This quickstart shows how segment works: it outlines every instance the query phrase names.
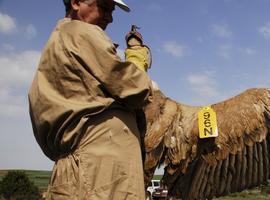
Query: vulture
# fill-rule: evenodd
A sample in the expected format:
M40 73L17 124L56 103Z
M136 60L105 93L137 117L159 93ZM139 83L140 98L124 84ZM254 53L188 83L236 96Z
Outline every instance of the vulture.
M198 113L202 108L198 106L194 106L184 105L172 100L164 95L161 91L155 91L152 102L144 108L146 121L146 132L143 140L144 170L145 186L150 182L157 167L164 165L164 173L161 181L168 187L168 195L172 198L180 198L184 200L196 200L211 199L267 183L270 175L270 89L256 88L249 89L242 93L225 101L210 106L215 111L218 131L218 137L200 139L199 134Z

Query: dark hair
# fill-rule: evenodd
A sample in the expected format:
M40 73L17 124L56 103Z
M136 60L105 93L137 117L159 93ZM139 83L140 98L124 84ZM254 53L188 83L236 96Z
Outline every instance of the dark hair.
M71 9L71 0L63 0L64 6L65 4L66 13L68 13Z

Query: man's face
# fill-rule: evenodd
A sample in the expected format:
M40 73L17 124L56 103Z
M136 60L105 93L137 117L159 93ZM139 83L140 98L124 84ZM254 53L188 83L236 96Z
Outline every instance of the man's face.
M113 21L112 12L113 12L115 7L115 3L111 0L80 0L74 5L73 3L73 8L74 12L72 16L73 19L77 19L88 23L91 24L97 25L104 30L106 29L107 25Z

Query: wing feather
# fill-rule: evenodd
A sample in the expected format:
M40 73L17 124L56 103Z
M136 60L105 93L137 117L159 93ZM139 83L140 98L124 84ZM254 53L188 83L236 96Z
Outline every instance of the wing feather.
M263 161L262 148L262 144L258 143L255 145L257 145L258 155L258 183L255 185L257 185L263 182L263 172L264 174L263 165Z
M240 191L246 188L247 188L246 180L247 166L247 148L245 145L243 151L242 156L243 160L241 174L240 179L240 183L239 187L240 186L238 190L236 191Z
M268 145L266 140L265 139L262 143L263 158L264 174L263 182L266 182L267 180L270 176L270 162L269 164L270 158L269 160L270 156L269 153L270 145L269 138L270 136L268 136Z
M191 106L180 104L168 98L160 92L155 92L154 102L145 108L147 123L147 132L145 138L146 149L145 170L146 183L150 181L157 166L161 164L165 164L165 171L163 179L169 188L169 192L171 196L180 197L184 199L210 199L221 196L265 183L270 177L270 138L269 134L270 124L270 91L267 89L249 89L241 94L223 102L212 105L212 108L216 111L219 134L218 138L204 139L199 139L198 134L198 123L197 114L201 107Z

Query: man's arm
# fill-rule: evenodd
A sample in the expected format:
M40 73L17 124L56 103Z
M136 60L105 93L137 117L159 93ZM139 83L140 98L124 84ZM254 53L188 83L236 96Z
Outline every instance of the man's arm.
M141 70L139 70L135 64L129 61L123 62L116 53L116 49L111 41L101 29L96 26L77 21L74 20L65 30L61 36L65 50L74 64L84 68L93 76L97 79L112 97L128 106L135 108L139 108L143 106L147 100L149 95L151 95L151 81L146 73Z

